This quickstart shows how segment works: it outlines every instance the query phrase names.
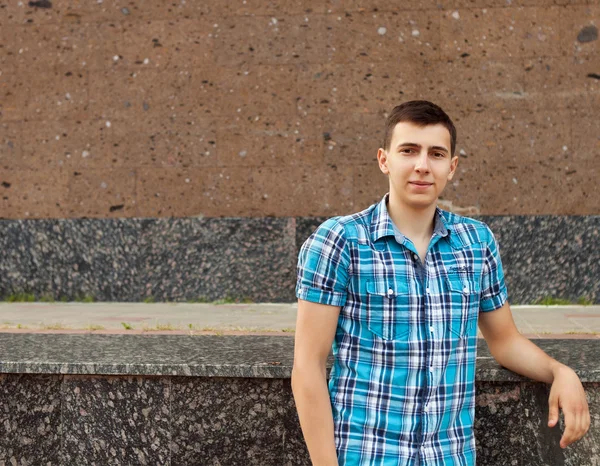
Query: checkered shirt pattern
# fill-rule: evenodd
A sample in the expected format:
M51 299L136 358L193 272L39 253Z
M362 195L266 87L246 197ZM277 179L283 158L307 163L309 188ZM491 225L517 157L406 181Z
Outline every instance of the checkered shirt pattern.
M474 466L476 457L475 440L473 432L475 400L475 373L478 312L494 311L507 301L507 293L499 251L494 235L485 223L436 208L434 229L424 263L420 260L415 245L394 226L387 209L388 192L381 201L356 214L331 218L320 225L301 247L298 260L296 294L301 300L341 307L332 349L334 357L328 384L334 422L334 435L339 464L346 466Z

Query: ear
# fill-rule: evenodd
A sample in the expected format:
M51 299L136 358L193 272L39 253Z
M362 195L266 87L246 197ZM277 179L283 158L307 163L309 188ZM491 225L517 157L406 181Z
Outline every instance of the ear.
M453 156L451 159L451 163L450 172L448 175L447 179L450 180L452 179L454 175L458 164L459 158L458 156Z
M387 166L387 154L385 150L381 148L379 148L377 153L377 157L380 170L385 174L387 175L389 174L389 170Z

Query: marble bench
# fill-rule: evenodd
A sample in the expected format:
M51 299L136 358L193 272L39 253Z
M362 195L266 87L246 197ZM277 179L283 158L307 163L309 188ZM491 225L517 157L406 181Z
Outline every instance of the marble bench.
M211 465L310 465L297 417L290 386L293 351L293 336L212 336L49 334L4 334L0 335L0 465L83 465L88 464ZM590 340L535 340L537 344L552 356L574 368L583 382L589 397L592 426L586 437L563 451L558 445L563 424L551 430L547 426L549 386L520 377L500 367L490 356L484 340L478 342L476 433L479 465L547 466L552 465L592 466L600 463L600 339Z

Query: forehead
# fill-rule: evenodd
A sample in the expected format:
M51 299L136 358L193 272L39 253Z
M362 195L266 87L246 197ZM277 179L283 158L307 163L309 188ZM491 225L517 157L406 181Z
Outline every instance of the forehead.
M419 126L409 122L400 122L395 127L392 136L391 149L402 143L411 143L418 144L422 146L443 146L450 150L450 134L447 128L441 124L423 126Z

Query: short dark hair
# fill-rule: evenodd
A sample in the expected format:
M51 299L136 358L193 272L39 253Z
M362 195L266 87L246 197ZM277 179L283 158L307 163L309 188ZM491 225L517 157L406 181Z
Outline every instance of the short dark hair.
M399 122L409 122L419 126L423 126L441 124L447 128L450 134L451 144L451 155L454 155L457 136L455 127L449 116L446 114L442 108L431 102L423 100L415 100L405 102L395 107L387 118L384 133L383 147L386 151L390 149L391 142L394 129Z

